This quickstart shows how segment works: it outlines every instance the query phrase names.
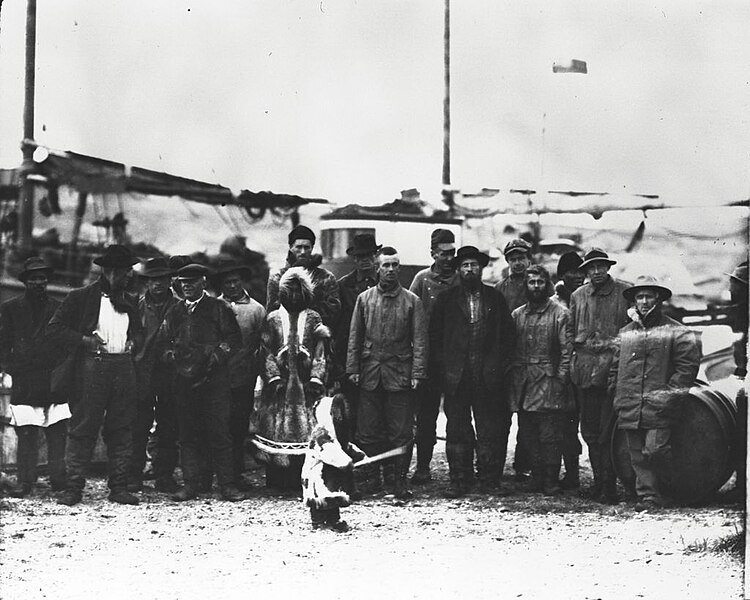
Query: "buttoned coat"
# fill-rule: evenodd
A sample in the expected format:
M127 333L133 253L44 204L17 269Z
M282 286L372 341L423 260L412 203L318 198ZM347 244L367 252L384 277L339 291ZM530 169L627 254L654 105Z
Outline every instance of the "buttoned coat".
M573 355L571 363L571 378L573 383L582 388L599 387L606 387L610 368L614 355L619 330L628 323L627 309L629 304L622 292L630 286L626 283L611 277L597 290L590 282L580 287L571 295L570 306L570 321L573 346Z
M401 391L411 389L411 379L426 379L427 371L428 335L422 303L416 295L397 284L395 290L383 291L378 285L358 295L351 322L347 359L347 374L358 374L360 388L373 392L381 382L385 391Z
M700 352L695 335L687 327L659 312L648 315L644 324L638 319L621 329L614 360L610 372L609 386L614 392L614 406L618 419L618 429L648 429L669 428L673 423L681 400L693 384L698 372L700 361Z
M46 325L59 306L60 302L47 296L37 305L24 294L6 301L0 307L0 364L13 378L11 397L11 403L15 405L46 406L55 402L50 393L50 377L53 367L60 362L58 350L45 336Z
M512 314L516 327L517 339L512 364L510 406L513 411L521 410L535 412L570 411L575 409L575 404L567 388L572 344L570 339L569 312L564 306L549 298L542 307L536 308L526 304L514 310Z
M444 275L438 272L434 264L431 266L423 269L416 273L409 288L410 291L418 296L422 302L423 307L428 323L430 319L435 301L440 294L459 285L461 280L458 272L454 271L449 275Z
M454 394L462 378L469 351L469 316L466 294L463 287L459 285L442 292L435 301L429 327L430 335L430 377L437 377L446 395ZM497 392L502 386L508 369L515 340L515 327L505 300L501 294L489 286L480 285L480 303L484 324L484 341L481 353L483 382L491 392Z

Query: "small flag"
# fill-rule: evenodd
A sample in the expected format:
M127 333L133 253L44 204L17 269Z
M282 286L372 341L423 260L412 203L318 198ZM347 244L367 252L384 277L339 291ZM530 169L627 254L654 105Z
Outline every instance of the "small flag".
M584 61L574 59L566 63L553 63L553 68L552 66L553 73L580 73L587 74L587 63Z

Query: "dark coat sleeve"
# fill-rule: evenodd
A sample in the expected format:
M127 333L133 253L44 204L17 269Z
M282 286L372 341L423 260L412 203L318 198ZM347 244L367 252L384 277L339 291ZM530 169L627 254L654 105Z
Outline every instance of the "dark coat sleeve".
M359 295L356 300L351 322L348 343L348 348L346 366L346 374L359 374L361 369L361 355L365 332L364 311L362 300L362 295Z
M426 379L429 354L429 345L426 316L421 300L417 298L415 300L413 314L413 358L411 379Z
M506 373L509 369L515 348L516 338L516 330L515 323L503 294L498 292L496 296L498 300L499 348L499 354L501 365L501 372Z
M84 332L83 327L83 314L86 304L87 288L71 291L66 297L51 318L47 327L47 333L52 341L63 346L69 350L73 350L82 344Z

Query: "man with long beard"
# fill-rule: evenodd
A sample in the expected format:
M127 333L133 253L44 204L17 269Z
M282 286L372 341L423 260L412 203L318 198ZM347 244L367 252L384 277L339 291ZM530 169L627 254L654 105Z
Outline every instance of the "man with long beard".
M78 384L76 402L71 405L72 412L66 456L68 474L67 487L57 502L71 506L81 501L85 482L85 471L91 459L100 428L104 427L104 440L107 447L110 501L122 504L138 504L138 498L127 491L127 478L132 449L132 437L137 405L136 376L133 356L143 344L142 327L136 304L124 293L132 266L139 261L126 246L110 245L104 254L93 261L102 268L101 277L93 284L69 293L49 322L49 334L76 353L75 373Z
M476 449L479 483L483 492L499 492L508 439L510 415L503 389L504 380L514 343L515 331L509 310L502 295L495 290L481 283L481 271L490 258L471 245L459 249L454 261L461 284L442 293L436 299L430 322L431 367L436 370L429 375L438 379L445 394L446 434L446 450L450 473L450 484L446 492L446 497L457 498L471 490L474 476L473 458ZM477 432L472 428L472 412Z

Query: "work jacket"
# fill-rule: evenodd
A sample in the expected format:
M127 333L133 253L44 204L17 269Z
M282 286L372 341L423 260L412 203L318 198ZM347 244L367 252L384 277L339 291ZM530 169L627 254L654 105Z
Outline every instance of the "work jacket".
M414 277L410 286L409 290L420 298L428 323L432 313L434 303L439 294L460 284L460 277L458 273L454 271L447 275L440 273L433 264L432 266L419 271Z
M558 302L548 299L544 305L537 308L527 304L514 310L512 314L516 328L516 346L512 362L511 377L510 406L513 411L521 410L535 412L560 411L570 411L576 407L567 388L572 345L570 338L569 311Z
M223 294L218 298L224 301L230 308L234 314L241 332L242 345L233 355L230 360L230 388L236 388L255 384L260 366L259 350L261 342L261 337L266 317L265 308L245 291L244 296L237 301L228 300Z
M621 329L614 361L610 370L609 388L614 391L614 408L617 414L618 427L622 429L653 429L670 427L679 413L680 400L687 394L697 375L700 361L700 353L695 334L678 322L666 316L658 308L647 316L644 323L632 308L631 313L635 320Z
M525 275L516 276L510 275L494 287L502 294L511 312L517 308L524 305L527 301L526 294L526 290Z
M366 277L359 279L355 270L337 280L341 305L341 311L333 334L334 346L334 378L339 378L345 374L349 332L356 299L360 293L376 285L377 281L375 277Z
M459 285L445 291L438 296L434 304L429 326L430 336L430 378L437 378L446 396L455 393L464 373L469 352L470 320L468 304L463 286ZM511 315L502 295L489 286L480 285L481 320L483 324L481 349L480 353L482 380L487 389L495 393L500 391L509 365L515 339L515 329Z
M422 304L419 297L398 285L392 290L384 291L378 286L369 289L358 296L353 313L349 338L346 374L359 374L359 384L362 389L373 391L381 384L386 391L401 391L411 389L411 379L426 379L427 371L428 334Z
M60 362L57 350L45 337L45 330L47 323L55 312L60 302L45 295L39 303L34 301L24 294L6 301L0 307L0 367L11 375L12 379L11 403L15 405L44 406L54 403L50 391L50 374L55 365Z
M573 383L582 388L606 387L609 371L615 351L615 343L619 330L628 323L627 309L628 303L622 293L630 285L609 276L607 281L597 290L590 282L582 286L571 295L570 306L570 321L573 352L570 371Z

